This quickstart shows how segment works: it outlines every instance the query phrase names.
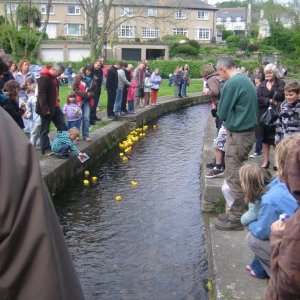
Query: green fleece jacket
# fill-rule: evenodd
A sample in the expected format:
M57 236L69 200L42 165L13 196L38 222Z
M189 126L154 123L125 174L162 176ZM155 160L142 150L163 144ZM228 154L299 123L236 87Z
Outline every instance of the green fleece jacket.
M241 73L237 73L227 80L223 87L217 113L220 119L224 121L224 126L230 130L234 132L239 132L251 129L255 127L257 123L257 116L258 110L257 95L256 90L253 84L250 79Z

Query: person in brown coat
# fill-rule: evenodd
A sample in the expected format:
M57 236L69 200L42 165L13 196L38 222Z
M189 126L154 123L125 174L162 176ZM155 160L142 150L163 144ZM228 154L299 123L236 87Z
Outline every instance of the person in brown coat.
M288 154L284 168L284 180L289 190L298 202L298 208L294 215L288 219L282 225L282 222L278 221L272 224L270 237L271 247L271 270L272 274L268 286L265 298L267 300L287 299L292 300L300 299L300 215L300 141L300 135L297 135L297 142L294 148Z
M42 177L38 160L32 146L20 128L4 110L0 107L0 138L1 142L0 153L0 188L1 192L0 209L0 299L11 300L80 300L84 298L59 222L49 194Z

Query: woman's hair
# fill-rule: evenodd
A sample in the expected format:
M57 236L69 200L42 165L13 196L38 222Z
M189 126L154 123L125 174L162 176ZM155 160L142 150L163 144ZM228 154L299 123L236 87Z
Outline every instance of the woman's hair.
M22 67L24 63L28 63L29 66L30 64L30 62L28 60L24 59L20 61L18 65L18 70L21 71L22 69Z
M13 80L9 80L9 81L5 83L3 90L3 91L9 98L9 100L15 102L18 98L18 94L20 87L19 83L17 81Z
M206 77L210 75L215 72L215 70L213 66L209 64L207 65L206 65L202 68L201 73L201 77Z
M91 64L87 65L83 68L82 72L84 76L85 74L86 76L86 72L87 70L92 71L93 69L93 65Z
M284 182L285 175L284 170L284 166L289 152L295 147L297 143L300 139L300 134L296 134L294 135L288 136L281 140L279 144L277 146L276 144L275 153L275 160L277 167L277 171L276 173L280 181Z
M278 69L274 64L270 63L271 64L267 64L264 69L264 73L269 72L267 71L272 71L274 75L277 79L278 75L279 70Z
M70 97L74 97L76 100L76 95L73 91L69 93L67 97L67 104L70 104L70 100L69 99Z
M6 63L0 58L0 75L7 73L9 70L9 69Z
M245 194L246 202L247 203L249 202L254 203L260 196L266 192L266 184L270 182L272 177L271 173L267 170L263 168L256 164L244 164L239 170L239 177L241 184L241 186Z

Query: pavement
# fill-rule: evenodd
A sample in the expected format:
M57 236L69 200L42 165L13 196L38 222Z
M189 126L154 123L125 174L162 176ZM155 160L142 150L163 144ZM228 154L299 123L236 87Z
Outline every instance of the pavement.
M248 232L246 228L244 231L222 231L216 230L214 225L216 218L214 213L212 218L210 214L206 214L205 220L206 220L209 249L209 263L211 278L213 278L215 299L221 300L226 299L236 299L249 300L264 299L264 295L267 287L267 280L262 280L251 277L244 267L252 261L253 256L245 241L246 236ZM225 208L225 201L222 195L221 188L224 178L207 179L205 176L210 170L205 168L206 163L210 162L213 156L212 142L216 134L216 129L214 125L214 120L211 116L208 121L205 139L204 141L202 161L202 171L201 176L203 189L202 194L202 207L204 211L211 212L215 209L220 207ZM249 158L248 162L262 164L262 157L253 159ZM270 160L272 169L274 158L273 151L272 150ZM252 148L250 154L254 153Z

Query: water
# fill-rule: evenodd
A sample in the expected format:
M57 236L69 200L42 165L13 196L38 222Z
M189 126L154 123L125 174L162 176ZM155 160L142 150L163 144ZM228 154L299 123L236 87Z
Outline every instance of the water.
M151 123L145 138L135 144L127 164L121 161L118 148L89 172L99 178L98 182L87 187L82 184L84 176L77 179L62 193L55 200L56 208L67 239L68 245L85 294L87 299L140 299L207 299L205 281L208 275L205 254L205 244L200 203L200 159L204 132L209 111L207 105L197 105L162 117L156 122L157 130L153 129ZM122 196L122 201L117 202L114 197L118 194ZM137 181L138 185L133 187L130 183L131 179Z

